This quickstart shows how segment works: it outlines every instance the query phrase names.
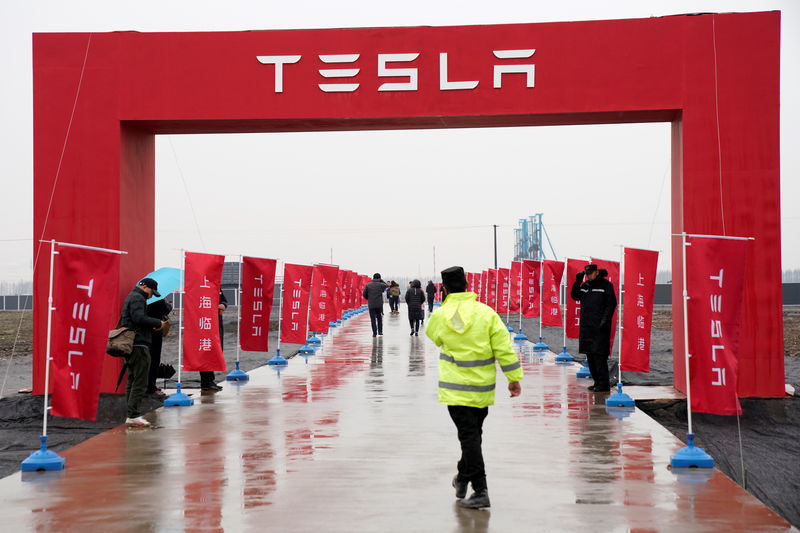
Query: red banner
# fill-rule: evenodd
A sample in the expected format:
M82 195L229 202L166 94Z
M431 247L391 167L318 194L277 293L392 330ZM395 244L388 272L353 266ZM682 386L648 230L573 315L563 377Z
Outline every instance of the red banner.
M513 261L510 270L510 288L509 311L516 313L520 312L521 308L520 304L522 291L521 271L522 263L518 261Z
M591 262L598 265L598 269L606 269L608 272L607 280L612 283L618 300L620 275L620 266L619 262L593 258L592 257ZM618 312L620 307L618 301L618 305L614 312L612 319L612 326L610 340L611 345L609 349L613 352L613 345L617 328Z
M282 312L281 323L281 342L296 344L304 344L307 339L307 324L311 283L313 270L311 266L291 264L286 263L284 267Z
M529 318L540 316L540 291L539 284L541 264L539 261L527 260L523 260L522 271L522 308L523 316Z
M345 307L344 294L346 282L346 270L340 269L338 273L337 280L336 294L337 308L337 320L341 319L345 311Z
M498 273L496 269L491 268L487 270L487 284L486 297L487 299L486 304L496 311L497 309L497 298L498 294L497 283Z
M510 289L509 285L510 271L506 268L500 268L497 272L497 307L496 309L498 313L508 313L509 309L509 305Z
M624 248L624 281L623 285L624 295L624 302L620 359L620 369L626 371L649 372L649 362L652 318L655 284L658 261L658 251Z
M118 291L118 281L120 258L119 254L69 246L57 246L54 272L53 319L51 337L51 352L53 369L52 414L56 416L95 420L109 328L114 326L109 320L118 316L112 306Z
M737 395L738 350L741 320L747 240L700 237L687 237L686 255L687 269L686 286L689 298L687 303L690 364L691 407L693 411L726 415L741 414L741 409Z
M442 301L442 295L441 288L442 284L440 283L435 283L436 291L435 295L434 296L434 301Z
M362 296L359 290L360 282L360 276L357 272L353 271L350 273L349 294L349 309L355 309L360 305L359 302Z
M273 304L276 266L276 260L248 257L243 257L242 266L239 339L241 350L268 352L268 343L270 316Z
M564 271L564 262L549 260L543 260L542 295L542 326L563 327L563 319L559 300L560 286Z
M219 300L221 276L224 262L224 256L189 252L185 252L185 259L183 335L183 371L225 371L226 367L219 334Z
M342 292L342 307L343 313L350 310L351 286L352 280L351 276L352 272L346 269L341 280L342 282L341 288Z
M367 284L371 281L371 277L367 275L361 275L361 284L359 288L356 292L357 299L359 303L359 306L367 304L367 299L363 297L363 291Z
M571 339L579 339L580 314L580 302L575 300L568 296L566 304L566 336ZM584 260L567 259L566 278L567 290L570 291L578 272L582 272L588 263Z
M338 266L317 264L313 266L312 277L312 286L310 300L309 328L313 332L327 333L329 329L329 322L336 319L335 312L336 312L335 295L339 269Z

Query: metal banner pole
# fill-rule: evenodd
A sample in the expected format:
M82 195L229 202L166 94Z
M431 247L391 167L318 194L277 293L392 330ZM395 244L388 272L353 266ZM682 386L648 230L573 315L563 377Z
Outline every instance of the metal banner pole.
M539 270L540 270L538 283L539 289L540 309L540 313L539 336L539 340L533 347L534 351L541 352L549 350L549 346L543 342L542 337L543 308L543 297L542 290L543 286L544 268L543 260L539 262L540 266Z
M176 392L171 395L164 400L164 406L190 406L194 404L194 400L181 391L182 363L183 348L182 341L182 334L184 319L184 315L186 310L185 287L185 250L181 249L180 291L181 297L181 312L179 316L178 331L178 378L176 386Z
M238 281L237 286L237 298L238 302L237 313L237 337L236 352L235 369L226 376L226 381L248 381L249 377L246 372L239 369L240 361L241 327L242 288L243 255L239 255ZM267 336L269 332L267 328Z
M618 313L618 375L617 392L611 395L606 401L607 407L635 407L635 402L630 396L622 392L623 387L622 383L621 368L622 339L623 329L622 321L624 310L621 306L623 302L623 286L625 262L625 250L624 246L620 246L620 275L618 281L619 285L618 310L622 309L623 312Z
M670 463L673 468L688 467L713 468L714 460L703 449L694 447L694 438L692 422L690 379L688 325L688 302L689 298L687 284L687 247L692 245L686 241L687 235L684 231L681 235L682 241L682 261L683 307L684 348L687 412L688 429L687 438L687 446L672 455Z
M282 279L279 300L278 329L278 346L276 350L276 355L268 361L268 365L277 366L284 366L288 364L288 361L280 355L281 331L282 310L283 296L285 285L285 264L284 266L284 275Z

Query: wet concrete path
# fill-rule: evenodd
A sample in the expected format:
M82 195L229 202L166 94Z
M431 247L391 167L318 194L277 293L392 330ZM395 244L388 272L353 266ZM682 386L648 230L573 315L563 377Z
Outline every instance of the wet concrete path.
M0 506L6 531L298 531L432 532L463 531L786 531L791 526L719 472L675 474L668 469L669 456L683 445L639 410L620 421L605 410L605 396L586 391L587 381L574 379L575 368L554 364L552 353L543 358L521 353L525 374L522 397L508 399L505 376L499 375L497 399L484 425L484 449L492 508L480 511L460 509L450 485L460 451L454 427L444 406L437 403L437 349L425 336L410 337L404 306L399 316L385 315L385 336L373 340L366 312L349 320L325 339L321 350L312 358L294 357L280 374L266 366L250 372L246 385L227 383L221 393L196 395L195 406L163 408L146 416L156 426L152 429L115 428L62 453L67 469L54 473L18 473L0 480Z

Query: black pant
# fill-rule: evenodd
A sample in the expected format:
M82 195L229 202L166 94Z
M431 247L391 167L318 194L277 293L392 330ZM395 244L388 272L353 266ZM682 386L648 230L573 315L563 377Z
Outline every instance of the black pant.
M397 311L399 307L399 296L389 296L390 311Z
M462 454L457 466L458 472L458 480L462 482L467 481L471 482L474 491L478 492L487 488L485 468L482 452L482 424L488 413L488 407L481 408L448 405L448 411L456 426Z
M411 329L411 331L415 333L419 331L420 319L418 318L413 318L409 317L409 321Z
M428 295L427 300L428 304L429 312L432 312L433 311L435 295Z
M370 307L369 312L373 336L377 334L382 334L383 323L382 322L382 307L376 308Z
M609 356L607 355L587 354L587 363L596 388L609 388L610 384L609 378L608 361Z

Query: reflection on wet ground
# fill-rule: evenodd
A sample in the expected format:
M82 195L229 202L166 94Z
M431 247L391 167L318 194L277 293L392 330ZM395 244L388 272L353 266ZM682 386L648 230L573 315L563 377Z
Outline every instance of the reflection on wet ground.
M13 524L13 531L198 531L565 531L784 531L790 526L719 472L671 472L667 467L670 457L682 444L638 410L616 418L605 409L605 396L586 391L587 381L574 379L575 367L554 364L552 353L541 356L522 346L519 353L526 374L521 398L508 399L503 376L498 377L497 401L484 425L484 446L492 509L479 512L458 507L450 483L460 451L454 428L444 406L437 403L437 348L425 337L408 337L404 308L400 315L385 315L385 336L372 338L367 315L355 316L326 337L315 356L294 358L280 373L267 366L250 372L249 383L229 383L221 393L197 395L194 407L162 409L148 416L155 429L116 428L63 453L68 465L61 473L17 473L0 481L0 496L5 524Z

